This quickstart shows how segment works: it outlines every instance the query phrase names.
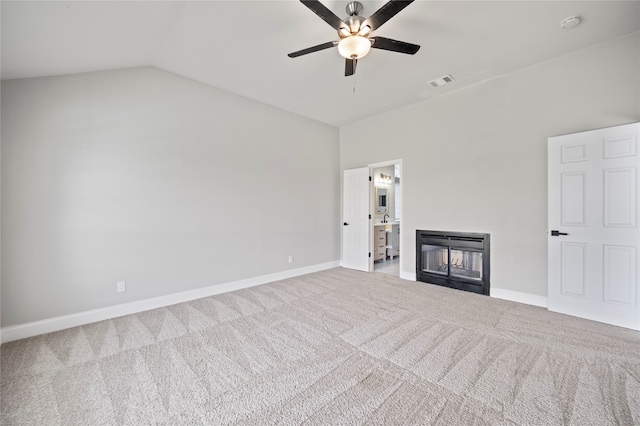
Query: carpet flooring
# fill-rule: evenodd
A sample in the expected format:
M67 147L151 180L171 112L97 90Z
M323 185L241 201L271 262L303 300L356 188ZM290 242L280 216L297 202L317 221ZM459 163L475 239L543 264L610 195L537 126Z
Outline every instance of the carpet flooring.
M8 425L264 425L627 425L640 424L640 333L550 312L545 309L405 280L387 274L365 273L338 268L8 343L1 345L1 423Z

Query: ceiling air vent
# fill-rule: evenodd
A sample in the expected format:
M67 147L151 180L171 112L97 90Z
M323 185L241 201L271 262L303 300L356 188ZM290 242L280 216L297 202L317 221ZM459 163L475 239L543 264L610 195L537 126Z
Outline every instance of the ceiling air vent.
M450 75L445 75L445 76L438 78L428 82L429 85L435 88L439 87L452 82L454 81L453 77Z

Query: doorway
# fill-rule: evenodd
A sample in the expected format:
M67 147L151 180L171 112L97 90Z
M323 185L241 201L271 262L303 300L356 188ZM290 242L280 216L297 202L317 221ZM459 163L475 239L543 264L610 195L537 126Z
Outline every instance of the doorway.
M401 219L402 215L402 160L393 160L369 165L370 175L372 179L371 205L370 210L371 214L370 245L372 255L370 259L370 271L400 276Z

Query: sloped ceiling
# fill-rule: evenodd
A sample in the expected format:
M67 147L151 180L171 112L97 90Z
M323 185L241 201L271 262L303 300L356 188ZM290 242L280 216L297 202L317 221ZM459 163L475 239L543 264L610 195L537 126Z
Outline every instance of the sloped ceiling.
M421 50L413 56L374 49L359 62L355 76L344 78L344 62L335 48L292 59L286 53L336 39L336 31L298 1L27 1L1 2L2 79L46 76L141 66L155 66L213 86L333 125L339 126L405 105L411 104L594 45L640 31L640 1L415 1L373 34L422 45ZM450 85L433 89L426 82L449 73L457 80ZM324 4L340 17L345 17L347 1L325 0ZM573 15L581 16L582 24L569 32L558 26L562 20ZM382 1L364 1L364 16L369 16L386 2Z

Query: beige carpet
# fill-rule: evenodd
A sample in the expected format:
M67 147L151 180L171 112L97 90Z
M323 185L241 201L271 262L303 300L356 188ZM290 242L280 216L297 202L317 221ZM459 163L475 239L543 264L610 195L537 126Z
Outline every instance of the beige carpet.
M4 425L194 425L198 424L421 425L562 425L640 425L640 333L549 312L544 309L400 279L386 274L356 272L340 268L1 345L1 406Z

